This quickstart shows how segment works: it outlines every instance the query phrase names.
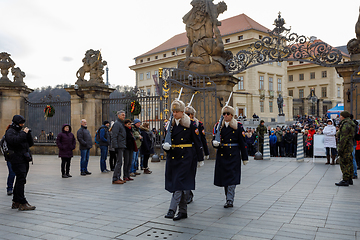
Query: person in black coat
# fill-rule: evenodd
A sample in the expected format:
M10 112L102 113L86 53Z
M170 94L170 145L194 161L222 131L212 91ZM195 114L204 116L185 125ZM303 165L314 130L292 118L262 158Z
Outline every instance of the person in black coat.
M125 181L130 181L134 180L130 177L130 171L133 155L134 150L135 152L135 140L132 133L131 126L131 120L127 119L124 120L124 125L126 132L126 147L124 151L124 156L123 173L123 177Z
M34 210L36 206L31 206L26 199L24 193L25 189L26 179L29 169L29 163L32 159L29 149L33 144L33 140L30 129L26 127L22 130L25 122L25 118L20 115L15 115L12 120L10 127L5 134L5 138L7 142L10 155L9 154L8 159L11 163L12 169L15 173L16 177L15 185L13 191L13 198L12 209L27 210Z
M224 106L221 113L224 117L220 131L221 138L219 143L215 138L212 142L213 146L217 149L214 178L214 185L221 187L224 187L226 199L225 208L233 207L236 185L240 184L241 174L241 158L245 166L248 162L248 157L245 140L245 132L241 123L237 122L233 117L235 113L234 107L228 106ZM214 129L217 129L217 123Z
M88 171L88 165L90 150L92 148L93 144L91 135L88 129L87 128L87 123L86 119L82 119L80 123L81 123L81 127L80 128L77 132L77 139L79 142L79 147L81 155L80 165L81 175L84 176L89 175L92 173Z
M294 137L292 133L291 133L289 128L288 130L287 128L286 133L284 137L285 147L285 151L286 157L292 157L293 151L293 147L292 147L293 145Z
M68 124L64 124L62 128L62 132L58 134L56 139L56 143L59 149L59 156L61 159L61 168L62 178L66 178L73 177L69 174L70 170L71 159L73 156L73 150L75 149L76 145L76 141L74 136L72 132L71 131L71 126Z
M171 136L171 145L167 142L163 143L163 148L167 153L165 172L165 189L171 193L172 193L172 197L168 213L165 216L165 218L171 218L175 221L180 219L187 218L187 202L186 202L188 190L195 190L195 178L198 159L203 159L201 143L199 136L199 131L194 121L191 121L190 117L184 114L185 108L185 104L179 100L174 100L171 105L171 110L173 114L173 118L172 122L169 122L170 126L170 132L166 132ZM179 210L177 216L174 217L177 207Z
M149 158L151 154L154 154L154 145L155 137L152 131L150 131L149 127L149 123L143 123L140 127L142 139L142 142L140 150L141 154L144 156L143 161L144 174L150 174L153 172L149 170L148 163Z

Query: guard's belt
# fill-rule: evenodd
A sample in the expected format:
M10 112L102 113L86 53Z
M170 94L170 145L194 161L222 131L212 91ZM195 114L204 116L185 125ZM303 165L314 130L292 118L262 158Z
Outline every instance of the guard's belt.
M191 147L194 145L190 144L181 144L177 145L171 145L172 148L180 148L187 147Z
M231 147L240 146L236 143L233 143L231 144L221 144L221 146L227 147Z

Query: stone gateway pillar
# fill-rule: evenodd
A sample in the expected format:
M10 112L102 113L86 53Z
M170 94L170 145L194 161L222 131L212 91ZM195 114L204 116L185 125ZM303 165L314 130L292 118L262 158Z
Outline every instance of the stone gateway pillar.
M81 127L80 122L83 118L87 120L87 125L94 142L95 133L98 128L102 125L102 99L107 99L114 89L110 88L105 85L82 85L76 89L73 87L64 89L70 94L71 98L71 121L72 131L76 139L77 130ZM90 152L91 155L95 155L96 153L95 142ZM78 140L77 142L77 146L73 154L80 154Z

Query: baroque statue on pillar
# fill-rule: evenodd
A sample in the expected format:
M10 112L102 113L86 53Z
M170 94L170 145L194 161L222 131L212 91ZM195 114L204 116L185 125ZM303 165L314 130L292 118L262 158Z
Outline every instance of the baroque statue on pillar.
M0 84L8 85L10 84L11 86L16 85L21 86L25 86L23 79L26 76L24 72L18 67L13 67L16 65L14 61L10 58L10 54L5 52L1 52L0 55L0 67L2 76L0 79ZM9 70L11 67L11 72L14 78L14 81L12 81L8 78Z
M95 50L91 49L86 51L85 56L82 60L83 64L83 66L79 68L79 69L76 74L76 75L78 79L76 83L80 85L83 84L87 83L104 84L102 76L104 73L104 69L103 69L107 64L107 62L102 60L102 58L100 50ZM84 79L86 73L90 73L90 77L89 81L85 80L85 77Z
M11 68L15 66L15 62L10 58L10 54L9 54L5 52L1 52L0 55L0 67L2 76L0 79L1 82L11 82L9 78L7 76L9 72L9 68Z
M360 13L359 16L357 23L355 24L355 28L356 38L351 39L348 43L347 46L348 51L350 54L351 55L360 54ZM360 11L360 6L359 8L359 13Z
M225 2L222 1L215 5L212 0L192 0L191 5L194 7L183 17L183 21L186 25L186 30L188 41L188 45L186 49L186 59L178 61L178 68L184 69L203 74L219 73L223 73L227 72L226 65L226 61L232 57L231 51L224 51L224 46L220 32L218 27L222 25L217 19L219 15L227 10L227 6Z

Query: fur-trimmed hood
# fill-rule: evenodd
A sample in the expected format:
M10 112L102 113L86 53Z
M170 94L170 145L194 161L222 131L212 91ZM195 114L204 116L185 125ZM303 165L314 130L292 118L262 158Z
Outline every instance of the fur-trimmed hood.
M229 126L235 130L237 130L238 126L238 123L236 119L232 118L233 119L229 122ZM223 121L222 124L221 128L224 127L225 123L225 121Z
M190 117L186 114L183 114L182 118L180 120L179 124L187 128L191 127L190 126L191 121ZM175 124L175 118L173 118L172 122L172 126L176 125Z

